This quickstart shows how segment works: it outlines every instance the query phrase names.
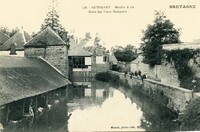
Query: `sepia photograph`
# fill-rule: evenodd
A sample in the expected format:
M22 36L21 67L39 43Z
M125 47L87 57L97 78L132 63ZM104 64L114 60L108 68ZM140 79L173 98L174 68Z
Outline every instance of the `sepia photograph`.
M197 0L156 0L152 1L138 0L16 0L0 0L0 117L0 132L135 132L142 131L146 132L157 131L200 131L200 2Z

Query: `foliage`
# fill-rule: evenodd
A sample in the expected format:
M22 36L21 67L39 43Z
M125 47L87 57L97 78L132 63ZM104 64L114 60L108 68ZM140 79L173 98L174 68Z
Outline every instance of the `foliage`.
M109 82L111 79L111 74L108 72L101 72L99 73L98 73L95 75L95 79L101 81L105 82Z
M5 25L5 27L1 26L0 29L0 31L9 36L10 37L12 37L15 33L19 31L19 28L17 27L13 29L9 30Z
M120 79L118 75L114 74L112 74L111 79L112 80L110 80L112 84L116 85L119 84Z
M69 40L67 37L67 33L69 32L65 31L65 30L60 23L58 12L56 10L57 4L56 0L53 0L52 2L52 6L50 6L50 9L48 13L47 12L47 16L44 20L44 22L41 26L41 31L42 31L48 27L49 27L53 30L66 42L70 41Z
M193 85L192 80L195 79L194 74L191 68L188 64L189 60L193 58L194 58L195 55L200 52L200 50L199 49L195 50L187 49L181 49L183 50L177 49L179 50L165 51L164 50L164 55L165 55L168 62L169 62L173 61L174 63L175 68L178 74L178 77L180 81L180 86L189 89L193 89L194 87L195 84L197 88L200 86L199 83L194 84ZM196 91L199 89L194 89ZM198 81L197 78L196 81Z
M119 76L114 74L112 74L108 72L99 72L101 73L97 73L95 76L95 79L101 81L106 82L110 82L114 84L118 84L119 80Z
M200 120L200 98L197 98L193 100L189 102L189 103L186 107L185 111L183 112L185 113L179 116L179 120L181 123L181 130L188 130L192 131L196 130L200 130L200 122L199 124Z
M135 47L131 45L127 45L126 47L121 49L122 48L117 49L114 53L115 56L118 61L129 62L130 62L137 58L137 55L134 51Z
M162 45L165 44L177 43L180 42L179 38L180 34L180 32L179 34L180 29L176 29L175 30L174 25L170 20L166 19L166 17L163 12L159 11L160 12L156 11L155 16L155 20L154 20L152 25L148 25L146 30L142 32L144 33L144 34L142 38L143 43L142 47L144 58L144 62L153 66L154 65L159 64L157 65L161 64L162 54Z

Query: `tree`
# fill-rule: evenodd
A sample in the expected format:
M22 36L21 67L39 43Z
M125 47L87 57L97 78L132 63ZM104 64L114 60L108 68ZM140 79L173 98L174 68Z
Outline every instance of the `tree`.
M0 31L9 36L9 29L6 27L1 26L0 29Z
M162 54L162 45L165 44L179 43L180 42L179 38L180 34L180 29L176 29L174 28L174 24L168 19L166 19L166 17L163 12L159 11L155 11L155 20L154 20L152 25L148 25L146 30L144 32L143 30L144 35L142 38L143 43L142 47L144 59L143 61L148 64L152 65L161 64Z
M53 30L66 42L70 41L69 40L67 37L67 33L68 33L62 26L60 23L58 12L56 10L58 4L56 0L52 0L52 6L49 7L50 10L49 11L47 14L47 16L44 20L44 22L41 26L41 31L42 31L48 27L49 27Z
M16 28L12 29L9 34L10 38L11 37L20 30L19 29L17 26Z
M11 30L7 29L9 28L5 26L6 27L2 26L0 27L0 31L9 36L10 37L12 37L15 33L19 31L19 28L17 27Z
M135 48L133 45L128 45L124 48L120 47L114 51L114 54L117 60L120 61L126 62L130 62L137 58L137 54L134 52Z

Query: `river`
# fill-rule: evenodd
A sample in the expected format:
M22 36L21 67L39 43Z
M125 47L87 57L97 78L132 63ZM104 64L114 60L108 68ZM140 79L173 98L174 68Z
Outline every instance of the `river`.
M150 99L138 93L135 93L122 87L115 86L115 87L106 83L95 81L91 87L92 88L85 88L84 90L80 88L79 93L77 88L75 94L72 100L68 104L68 112L72 114L68 122L68 127L69 131L168 131L179 130L179 124L173 121L177 118L177 115L168 109L159 105Z
M98 81L94 81L89 88L77 87L71 88L68 103L60 106L55 106L47 113L42 115L37 119L21 122L19 126L14 125L10 124L6 132L64 132L68 131L72 132L87 131L170 131L179 130L179 124L172 120L177 119L177 115L168 109L159 105L149 98L141 94L136 93L131 90L121 86L114 86L108 83ZM30 123L32 124L30 128Z

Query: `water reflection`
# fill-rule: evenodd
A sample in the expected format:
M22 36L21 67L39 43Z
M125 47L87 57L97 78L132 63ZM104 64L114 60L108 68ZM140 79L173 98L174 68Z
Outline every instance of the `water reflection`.
M133 103L136 103L139 108L143 111L143 116L141 119L141 127L148 131L172 131L179 130L179 124L173 121L173 120L178 118L178 117L177 113L173 112L169 109L160 105L154 101L147 97L139 93L134 93L130 90L126 91L122 88L118 89L123 93L129 98L131 99Z
M22 132L58 132L77 131L146 131L171 131L178 130L179 125L173 122L172 120L176 119L177 115L172 112L168 109L159 105L150 99L141 94L135 93L122 87L114 87L107 83L95 81L91 86L79 86L72 88L72 96L68 103L64 102L57 105L56 104L46 113L41 115L36 119L28 121L24 121L24 124L18 126L14 126L11 124L7 131ZM30 128L30 122L33 122L33 124ZM71 116L69 119L69 114Z
M68 108L65 101L60 101L60 102L52 106L50 110L39 113L34 117L36 118L24 118L18 121L10 121L8 125L6 127L5 132L64 132L68 131L68 126L67 128L68 120Z
M132 91L127 91L121 87L117 89L112 87L107 84L103 84L102 82L95 82L95 85L92 85L91 88L84 88L84 96L80 97L77 96L68 104L69 108L69 112L73 114L69 120L68 127L70 131L141 131L148 130L148 131L152 130L156 131L163 130L177 130L178 125L171 121L176 118L176 115L169 110L160 106L148 98L143 96L144 95L136 94L132 93Z

